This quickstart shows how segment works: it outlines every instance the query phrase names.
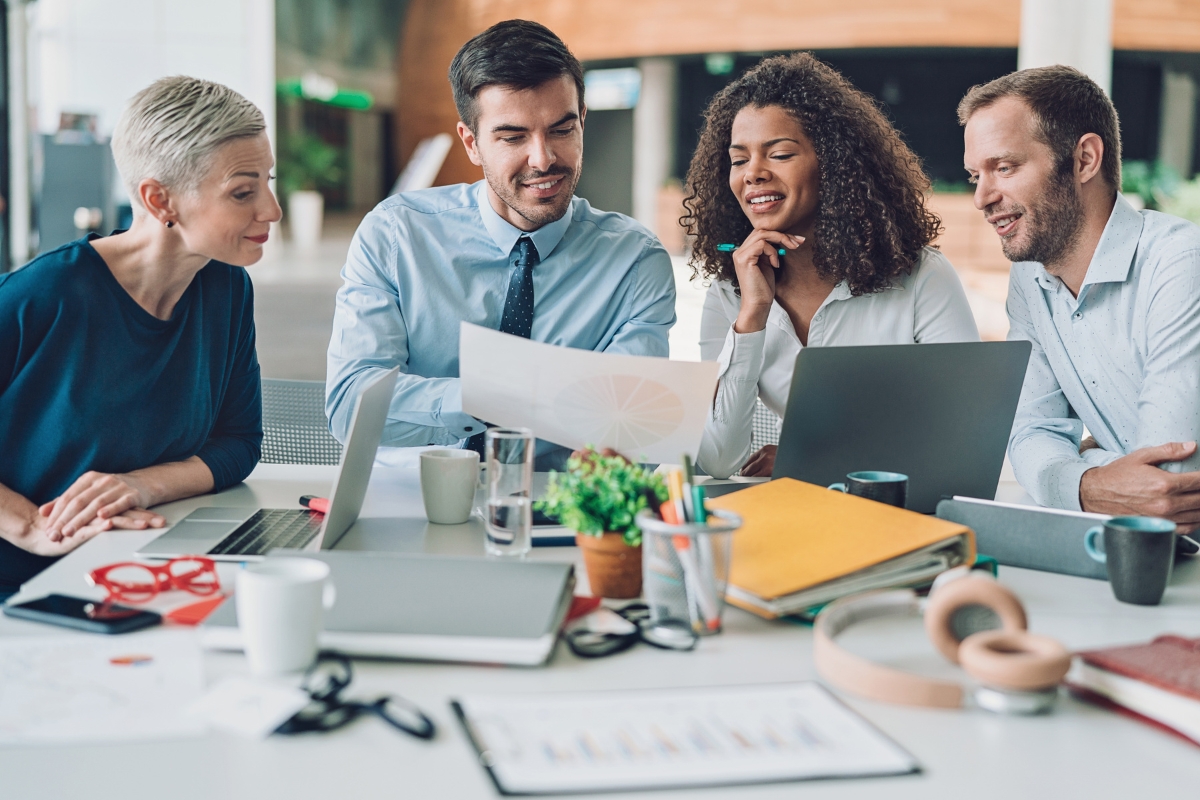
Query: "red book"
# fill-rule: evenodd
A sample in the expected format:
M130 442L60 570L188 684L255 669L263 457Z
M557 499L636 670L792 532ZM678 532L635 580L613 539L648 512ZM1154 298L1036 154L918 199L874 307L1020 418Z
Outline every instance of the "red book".
M1167 635L1146 644L1116 647L1078 653L1080 660L1067 678L1068 685L1080 698L1111 707L1159 727L1164 728L1200 746L1200 640Z

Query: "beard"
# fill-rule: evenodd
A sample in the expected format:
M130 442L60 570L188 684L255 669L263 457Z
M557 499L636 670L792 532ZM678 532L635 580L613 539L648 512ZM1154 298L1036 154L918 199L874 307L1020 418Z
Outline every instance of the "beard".
M1074 182L1073 169L1056 171L1039 197L1027 208L1018 204L1008 209L987 209L987 215L1004 212L1022 214L1025 230L1023 236L1010 235L1001 239L1002 252L1011 262L1038 262L1044 266L1059 263L1077 242L1084 223L1083 204Z
M493 191L511 209L536 227L541 227L561 219L568 209L578 181L579 170L564 166L556 166L544 172L535 171L519 175L505 181L492 173L485 161L483 168L486 180ZM550 198L529 202L521 198L521 184L540 178L556 177L562 176L562 186L556 195Z

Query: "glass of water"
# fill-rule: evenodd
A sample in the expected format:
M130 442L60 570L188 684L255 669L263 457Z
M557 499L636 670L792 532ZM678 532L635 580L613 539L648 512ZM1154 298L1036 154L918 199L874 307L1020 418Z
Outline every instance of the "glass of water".
M492 428L487 430L485 438L485 453L487 492L487 502L484 518L486 532L485 545L487 554L499 556L525 556L531 547L532 513L532 476L536 441L531 430L524 428Z

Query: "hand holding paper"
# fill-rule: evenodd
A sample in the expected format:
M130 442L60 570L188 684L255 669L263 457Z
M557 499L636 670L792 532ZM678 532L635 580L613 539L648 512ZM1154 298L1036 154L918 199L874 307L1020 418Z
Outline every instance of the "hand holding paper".
M601 353L536 342L463 322L460 337L460 371L464 412L493 424L531 428L537 437L574 449L592 444L598 449L609 447L637 461L674 462L682 452L695 453L698 449L717 382L718 366L715 362L680 362L662 358Z

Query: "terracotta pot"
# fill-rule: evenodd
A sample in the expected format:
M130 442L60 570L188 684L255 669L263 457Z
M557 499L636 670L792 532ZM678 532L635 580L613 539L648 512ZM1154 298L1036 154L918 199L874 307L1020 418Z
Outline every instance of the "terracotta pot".
M640 597L642 590L642 547L629 547L625 542L623 534L608 532L599 537L577 533L576 542L583 552L590 589L593 596L617 599L630 599Z

